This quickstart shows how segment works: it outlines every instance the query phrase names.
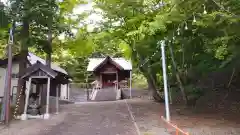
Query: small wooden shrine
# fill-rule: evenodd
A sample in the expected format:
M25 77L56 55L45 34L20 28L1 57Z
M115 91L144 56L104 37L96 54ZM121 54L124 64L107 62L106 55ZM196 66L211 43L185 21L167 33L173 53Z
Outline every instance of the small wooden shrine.
M55 108L55 112L58 113L59 109L59 101L60 85L68 83L68 78L66 78L62 75L55 71L49 67L37 61L35 64L27 68L24 75L20 78L24 79L27 83L27 87L25 91L25 100L24 111L21 117L22 120L26 120L29 118L40 118L49 119L50 115L50 109L54 107L52 105L51 107L50 99L50 95L56 97L54 108ZM32 85L33 84L35 84L37 88L33 92Z
M130 62L123 58L112 58L109 56L108 56L104 58L92 58L90 59L87 71L92 72L93 77L95 81L93 83L101 89L112 87L118 89L120 88L120 82L129 82L128 85L131 89L131 82L132 66Z

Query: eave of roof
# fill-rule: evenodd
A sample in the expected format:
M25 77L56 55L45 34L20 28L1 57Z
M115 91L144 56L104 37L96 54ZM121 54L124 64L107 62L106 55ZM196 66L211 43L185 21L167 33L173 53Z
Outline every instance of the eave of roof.
M33 65L34 64L38 61L45 65L46 65L46 61L43 59L37 56L32 53L28 52L27 56L29 64ZM65 70L59 66L53 63L51 63L51 68L56 71L64 74L68 76L68 73L65 71L67 70ZM8 59L8 58L4 59L1 59L0 62L0 66L2 66L7 65ZM13 56L13 61L19 61L20 59L20 54L17 54Z
M25 73L21 78L29 77L29 75L30 75L34 72L40 69L41 70L45 72L47 74L53 78L54 78L58 75L57 74L54 70L50 68L45 65L44 66L41 62L37 61L33 66L27 68Z
M89 59L89 63L87 69L87 71L91 71L89 72L95 71L93 70L97 68L96 67L100 66L104 61L107 57L105 58L91 58ZM126 60L127 59L121 58L112 58L110 57L114 62L120 66L125 70L132 70L132 66L131 62Z

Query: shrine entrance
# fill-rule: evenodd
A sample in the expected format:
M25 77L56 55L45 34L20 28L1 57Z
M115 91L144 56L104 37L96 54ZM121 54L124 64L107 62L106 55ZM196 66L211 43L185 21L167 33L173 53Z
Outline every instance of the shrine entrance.
M115 82L117 79L117 73L102 73L102 85L103 83L102 88L116 87L115 86Z

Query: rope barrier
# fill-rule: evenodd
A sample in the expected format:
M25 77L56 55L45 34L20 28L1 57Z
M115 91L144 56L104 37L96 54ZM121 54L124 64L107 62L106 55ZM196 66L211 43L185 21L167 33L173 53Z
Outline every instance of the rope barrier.
M183 135L189 135L189 133L187 132L185 132L176 125L175 125L168 121L162 116L161 115L161 119L169 126L175 129L175 133L177 133L174 135L179 135L179 133Z
M16 116L18 109L20 105L20 99L23 92L23 85L20 92L20 93L18 97L17 102L15 107L14 114L13 115L16 120L17 118L17 116Z

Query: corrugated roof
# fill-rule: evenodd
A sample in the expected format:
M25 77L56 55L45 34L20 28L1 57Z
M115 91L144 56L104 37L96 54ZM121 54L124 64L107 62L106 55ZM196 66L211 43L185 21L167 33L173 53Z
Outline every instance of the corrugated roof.
M110 58L119 65L125 70L132 70L132 66L131 62L127 60L124 58ZM87 71L94 71L94 69L100 65L106 58L89 58L89 63L87 69Z
M32 53L28 53L28 57L27 57L29 61L32 65L36 63L38 61L45 65L46 65L46 61L43 59L37 56ZM51 68L54 70L62 73L67 75L69 74L65 71L67 70L65 70L56 64L52 63L51 64Z

